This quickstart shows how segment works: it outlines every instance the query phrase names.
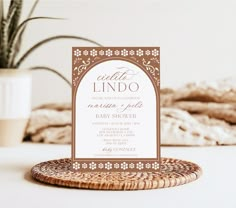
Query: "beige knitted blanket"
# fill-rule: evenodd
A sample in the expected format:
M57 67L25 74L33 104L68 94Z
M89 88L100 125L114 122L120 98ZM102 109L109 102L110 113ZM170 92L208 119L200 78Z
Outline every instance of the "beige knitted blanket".
M161 90L161 141L162 145L189 145L193 146L226 145L236 145L236 79L226 79L215 82L190 83L178 89L168 89L166 88ZM26 133L27 138L34 142L55 143L71 143L71 104L50 104L41 106L33 110Z

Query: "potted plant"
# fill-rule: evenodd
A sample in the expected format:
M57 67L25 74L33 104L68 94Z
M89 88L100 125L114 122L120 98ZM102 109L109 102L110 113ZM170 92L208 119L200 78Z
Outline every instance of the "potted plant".
M50 37L40 41L29 49L20 57L17 56L21 48L22 38L27 25L31 22L43 19L45 20L52 19L58 19L60 18L44 17L32 17L32 15L39 1L39 0L35 1L29 13L28 18L21 22L20 21L20 15L21 15L23 0L11 0L9 6L8 10L5 14L4 11L3 0L0 0L0 146L6 146L19 144L23 139L25 128L26 127L31 110L31 81L32 83L31 74L31 70L41 70L41 69L50 71L58 75L69 84L71 83L61 74L54 69L44 66L37 66L26 69L21 69L21 64L33 51L38 49L41 46L49 42L54 40L67 38L72 39L77 39L90 42L98 45L100 44L86 38L75 36L63 35Z

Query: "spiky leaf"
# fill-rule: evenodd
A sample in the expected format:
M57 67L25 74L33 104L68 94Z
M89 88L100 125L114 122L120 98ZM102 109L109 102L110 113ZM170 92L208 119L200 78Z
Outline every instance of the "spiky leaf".
M11 21L9 25L8 36L10 40L15 29L18 26L20 18L22 7L22 0L11 0L11 2L9 8L9 12L7 18L8 19L11 14L12 10L14 10L15 8L14 16L13 16Z
M0 59L0 66L1 68L5 68L7 64L7 53L6 55L7 47L8 38L7 31L7 26L6 28L7 23L6 20L3 19L2 21L1 28L1 44Z
M4 18L4 13L3 0L0 0L0 24Z
M30 54L41 46L49 42L60 39L75 39L84 41L92 43L99 46L103 46L98 43L94 41L87 38L76 36L61 35L59 36L54 36L43 40L39 42L32 47L27 51L23 55L17 62L14 66L14 67L18 68L22 63Z
M0 47L1 49L2 42L2 22L4 18L4 13L3 0L0 0ZM1 60L1 50L0 51L0 62Z
M34 66L36 67L31 67L30 70L46 70L51 72L57 75L61 78L71 87L72 86L69 80L64 76L56 70L50 67L42 66Z
M45 17L33 17L25 20L16 28L9 43L8 50L8 60L7 65L8 67L12 67L14 62L14 60L19 50L16 48L18 44L19 39L19 35L24 28L29 22L37 20L47 19L56 20L60 19L62 18Z
M14 54L16 54L13 56L16 56L19 52L21 46L22 40L23 35L27 25L26 23L18 36L18 39L15 44L14 49L15 50ZM28 15L27 19L31 18L32 15L39 1L40 0L36 0L33 5Z
M8 48L9 38L8 36L9 32L9 28L16 11L16 8L13 8L9 14L7 19L3 19L1 25L1 48L0 55L1 67L7 67L8 61Z

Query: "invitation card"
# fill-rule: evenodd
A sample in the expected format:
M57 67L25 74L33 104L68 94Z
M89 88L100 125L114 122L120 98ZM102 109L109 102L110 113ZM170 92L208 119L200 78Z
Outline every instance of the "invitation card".
M158 171L160 166L160 58L160 47L73 47L72 52L72 80L73 84L72 91L72 169L76 171L86 172L121 171L135 172L142 171Z

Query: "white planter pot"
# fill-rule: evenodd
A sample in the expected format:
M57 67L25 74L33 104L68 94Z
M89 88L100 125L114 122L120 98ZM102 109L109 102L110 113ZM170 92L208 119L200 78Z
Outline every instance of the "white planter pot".
M16 145L21 143L24 136L26 126L30 115L31 109L31 101L32 79L30 70L12 69L0 69L0 146L9 146Z

